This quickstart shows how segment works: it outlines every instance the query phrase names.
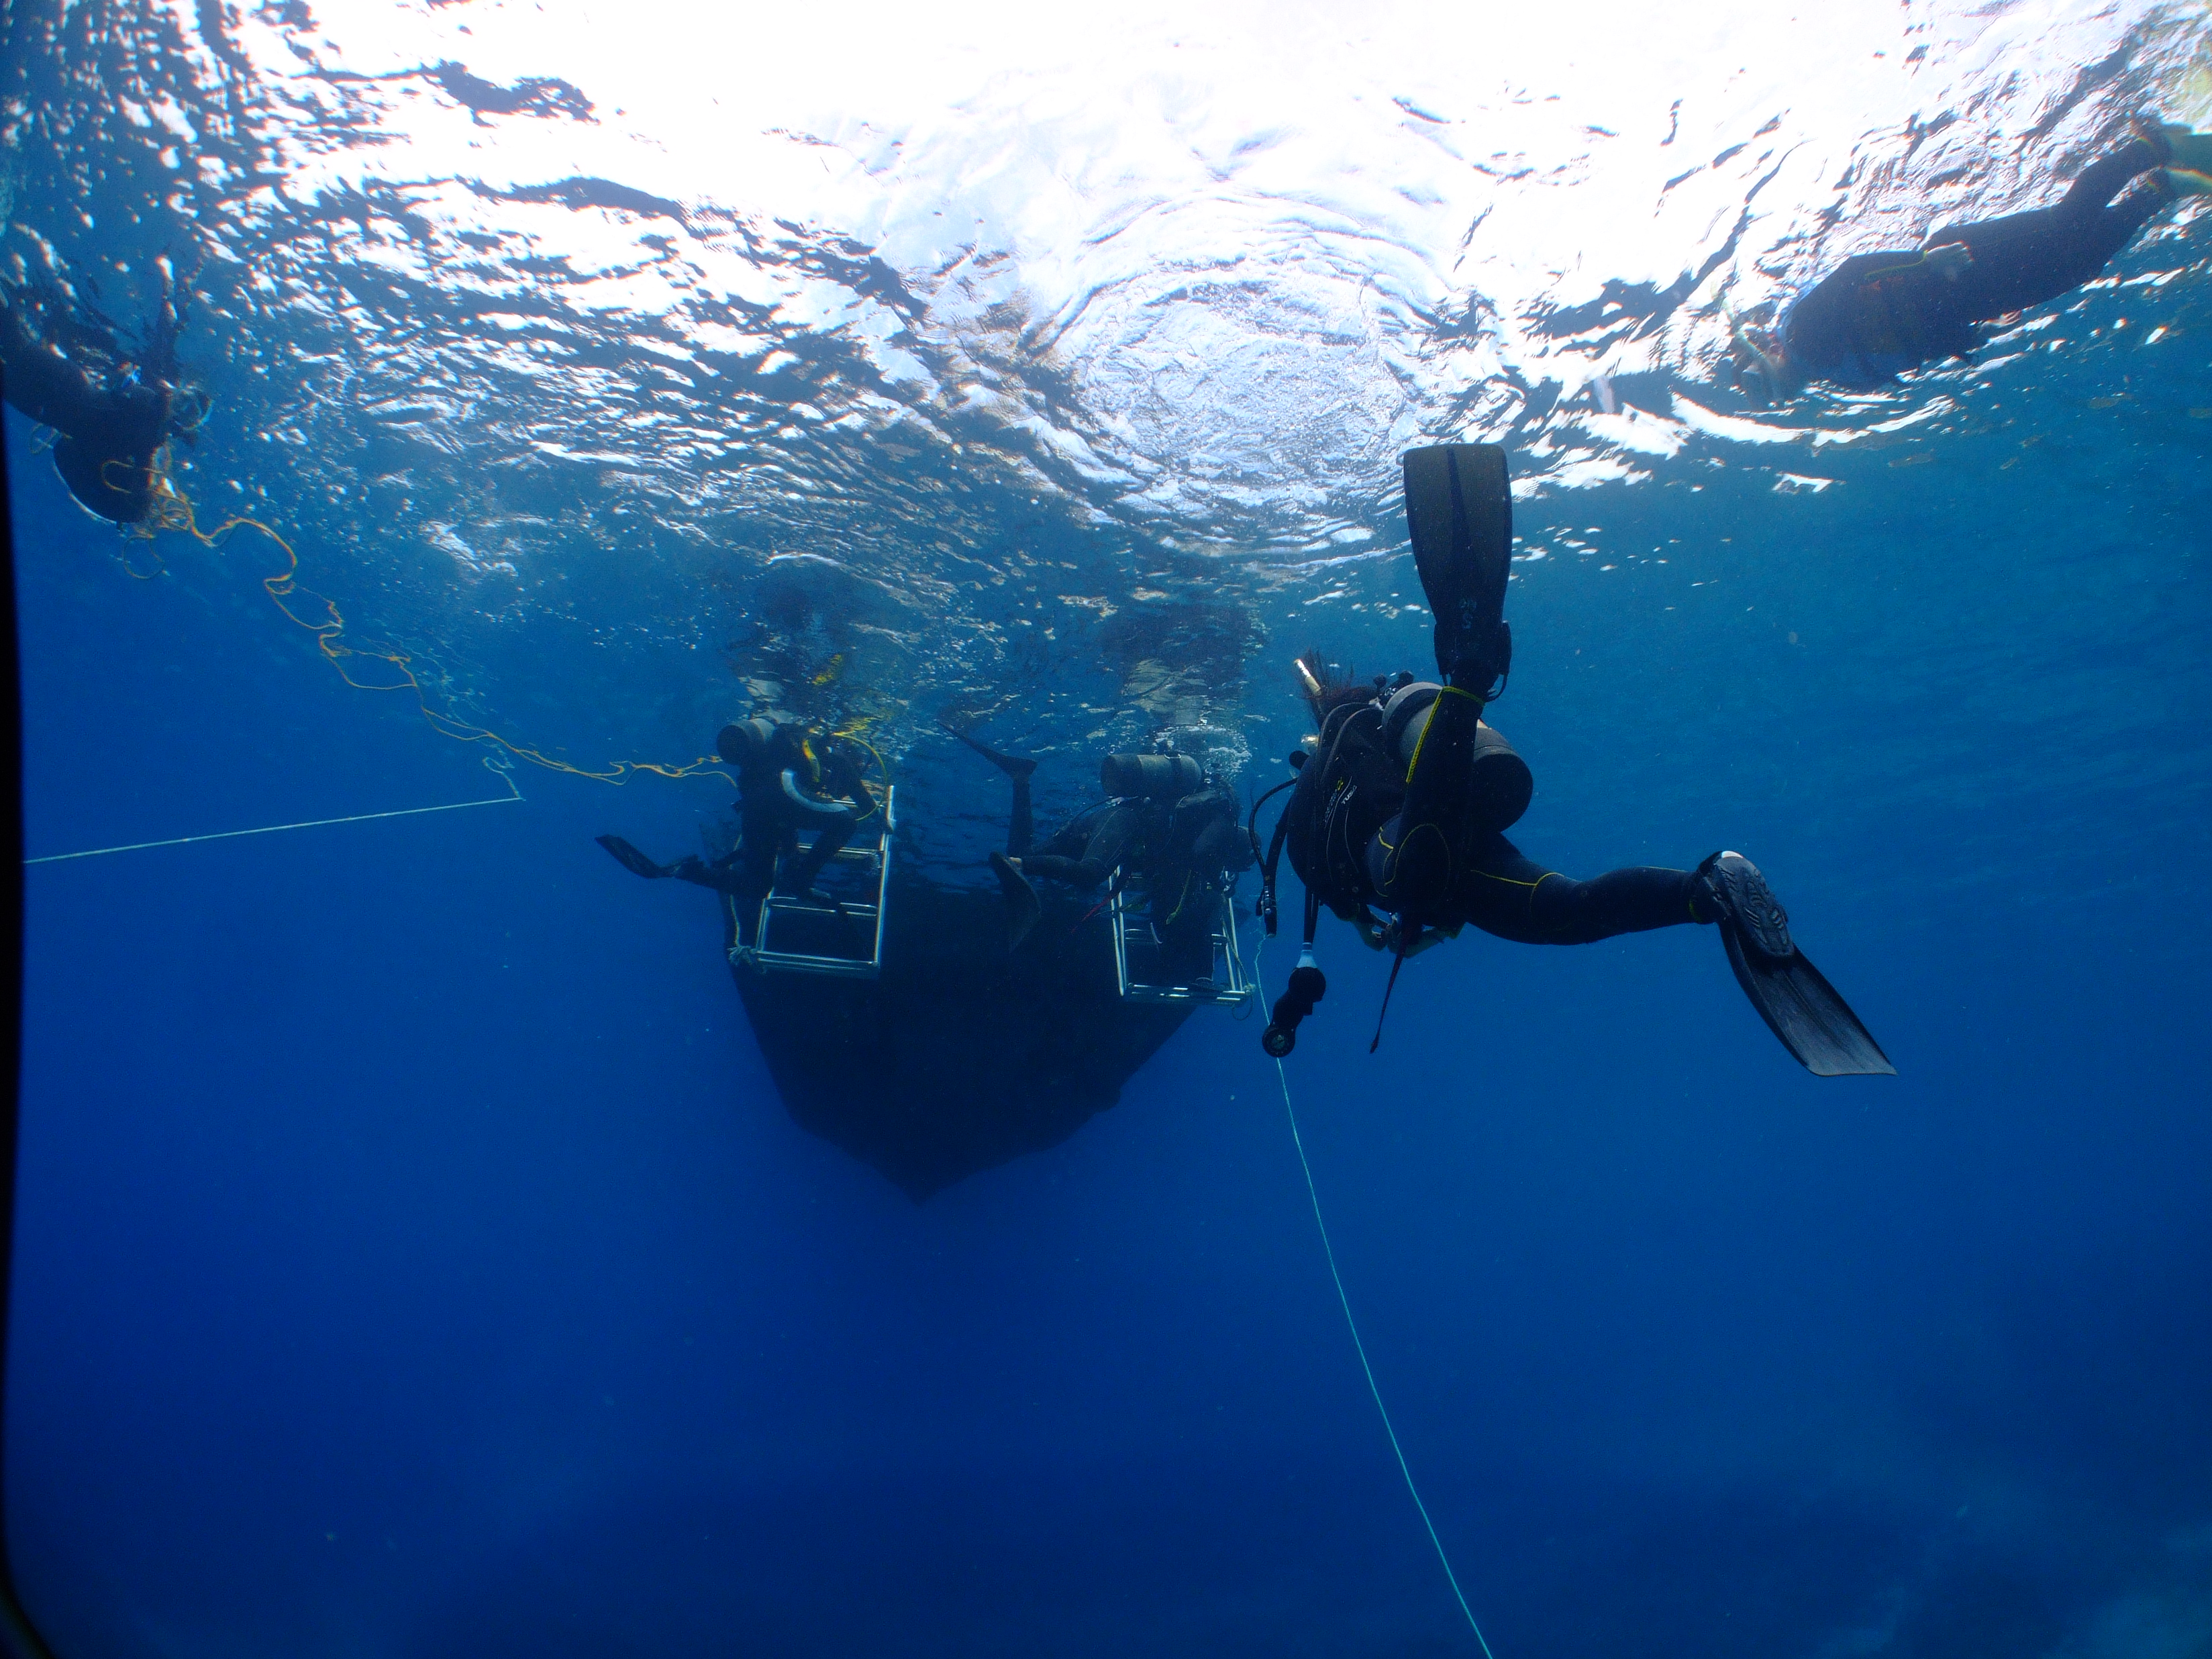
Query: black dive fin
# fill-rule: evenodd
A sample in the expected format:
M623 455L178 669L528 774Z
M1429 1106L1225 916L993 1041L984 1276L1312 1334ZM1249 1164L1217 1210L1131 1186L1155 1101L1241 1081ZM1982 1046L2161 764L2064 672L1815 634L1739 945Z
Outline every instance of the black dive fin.
M598 843L604 848L626 868L640 877L648 878L667 878L674 873L672 868L655 863L631 844L619 837L609 835L597 837Z
M1496 445L1446 445L1413 449L1403 456L1404 489L1409 532L1420 580L1436 620L1435 642L1438 669L1447 683L1486 697L1510 670L1510 634L1503 617L1511 556L1511 509L1505 451Z
M1034 772L1037 764L1036 760L1005 755L985 745L939 715L939 723L943 729L988 761L1009 777L1025 777Z
M1746 944L1738 924L1724 918L1719 924L1731 968L1750 1001L1790 1052L1816 1076L1895 1074L1894 1067L1855 1013L1799 948L1778 960Z
M1446 687L1430 706L1407 775L1405 797L1393 830L1388 824L1370 855L1369 873L1380 902L1396 911L1417 937L1419 923L1445 913L1454 874L1454 827L1463 821L1474 741L1483 704L1474 694Z
M1042 903L1033 886L1006 855L994 850L989 855L989 862L1000 884L1007 913L1010 950L1018 947L1041 919Z

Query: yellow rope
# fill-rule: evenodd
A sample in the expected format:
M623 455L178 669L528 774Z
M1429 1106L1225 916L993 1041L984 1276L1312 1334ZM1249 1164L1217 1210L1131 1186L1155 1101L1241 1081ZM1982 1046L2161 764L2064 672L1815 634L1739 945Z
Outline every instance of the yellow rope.
M702 756L684 763L614 761L602 770L580 767L434 708L407 655L399 650L346 641L346 621L333 600L299 584L299 554L284 537L264 522L244 514L234 515L210 532L199 528L191 502L167 478L165 447L151 468L153 506L138 535L149 544L159 530L185 534L215 551L240 528L256 530L280 549L288 561L284 570L262 579L261 585L278 611L291 623L313 635L321 653L349 685L362 690L412 692L425 720L436 731L459 742L489 744L546 769L612 783L624 782L632 773L648 773L673 780L697 775L720 776L734 787L737 781L721 769L719 756ZM349 667L349 659L386 663L397 675L390 681L359 679ZM143 580L161 573L158 568L143 575L126 562L125 569ZM294 605L300 601L311 601L305 616Z

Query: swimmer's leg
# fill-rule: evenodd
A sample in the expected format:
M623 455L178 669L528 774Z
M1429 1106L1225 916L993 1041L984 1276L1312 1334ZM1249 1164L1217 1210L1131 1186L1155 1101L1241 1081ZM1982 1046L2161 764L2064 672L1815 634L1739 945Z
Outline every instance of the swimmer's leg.
M1472 867L1455 885L1457 917L1499 937L1534 944L1584 944L1630 933L1708 921L1692 909L1693 872L1662 867L1634 866L1614 870L1588 881L1577 881L1529 860L1501 834L1487 837L1477 848Z
M814 842L805 853L786 862L781 884L787 892L800 895L811 895L816 880L830 860L845 846L859 824L857 813L848 813L838 817L819 819Z
M1124 805L1108 811L1089 837L1080 858L1054 854L1036 854L1023 859L1021 867L1029 875L1063 882L1080 889L1095 888L1107 880L1121 865L1135 838L1140 820L1137 808Z
M2123 197L2116 204L2100 208L2081 223L2077 236L2077 255L2084 282L2101 271L2105 264L2120 252L2150 218L2173 203L2183 191L2175 171L2156 167L2148 173L2142 185Z

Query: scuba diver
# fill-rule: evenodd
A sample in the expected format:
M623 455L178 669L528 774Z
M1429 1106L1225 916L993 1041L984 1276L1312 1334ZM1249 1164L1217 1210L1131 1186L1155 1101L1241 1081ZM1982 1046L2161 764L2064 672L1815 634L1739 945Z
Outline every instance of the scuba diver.
M725 726L717 736L717 753L738 771L738 835L735 846L713 860L689 854L672 866L658 864L618 836L600 836L597 842L629 870L646 879L674 878L713 889L723 897L727 951L739 961L757 947L762 904L774 891L802 896L844 915L842 904L814 887L822 870L865 822L880 809L864 781L859 746L832 735L809 736L797 725L756 718ZM796 832L803 827L815 830L812 844L801 853Z
M1040 878L1083 891L1094 890L1120 873L1143 887L1163 970L1182 979L1203 979L1212 972L1214 931L1230 878L1252 862L1248 837L1238 830L1236 793L1189 755L1121 753L1106 755L1101 764L1102 798L1036 845L1030 783L1036 762L999 753L942 720L946 730L1006 774L1014 789L1007 848L988 856L1006 903L1010 947L1018 947L1042 919L1042 902L1032 881Z
M2056 206L1940 228L1919 250L1868 253L1850 258L1784 311L1771 350L1763 348L1740 325L1733 325L1736 341L1754 358L1771 398L1790 397L1815 379L1856 391L1891 385L1897 374L1939 358L1970 356L1983 343L1979 325L2049 301L2097 276L2149 218L2185 194L2212 193L2212 137L2181 126L2137 119L2129 144L2088 167Z
M1261 919L1270 937L1276 932L1275 875L1285 848L1306 890L1302 955L1261 1038L1267 1053L1280 1060L1327 989L1312 948L1321 906L1353 923L1371 948L1392 950L1391 989L1407 957L1468 926L1523 944L1578 944L1680 924L1717 924L1733 971L1751 1001L1793 1055L1818 1075L1894 1073L1878 1044L1792 939L1785 913L1754 864L1736 852L1717 852L1691 871L1639 866L1577 882L1527 859L1504 834L1524 812L1534 790L1528 766L1480 716L1503 690L1511 663L1511 633L1503 617L1512 538L1505 451L1493 445L1418 448L1403 458L1407 519L1419 574L1434 614L1439 684L1403 674L1364 684L1327 680L1303 659L1298 665L1319 732L1289 759L1295 776L1255 802L1247 829L1255 854L1258 807L1282 788L1291 791L1263 861Z
M160 304L143 350L126 348L115 325L87 305L77 304L58 284L18 285L0 280L0 368L7 401L30 419L58 433L52 451L56 469L80 505L125 528L145 523L166 487L159 477L160 453L173 435L191 441L208 412L207 396L182 375L173 348L184 325L175 277L164 259Z

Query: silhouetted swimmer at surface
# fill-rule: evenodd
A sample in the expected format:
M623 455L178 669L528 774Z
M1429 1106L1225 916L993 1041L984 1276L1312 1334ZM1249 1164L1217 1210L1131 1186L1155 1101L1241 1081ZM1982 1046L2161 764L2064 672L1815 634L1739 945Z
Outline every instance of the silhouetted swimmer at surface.
M87 509L121 526L138 526L149 520L162 488L156 473L162 447L174 435L191 440L208 410L204 393L187 384L176 361L174 346L183 325L173 280L165 269L161 302L143 349L126 347L114 325L52 285L21 286L0 281L0 371L4 371L6 400L27 417L57 431L53 464L74 497Z
M727 949L749 951L756 947L761 904L774 890L809 896L833 908L836 902L813 888L823 867L879 807L866 787L858 747L835 736L809 736L797 725L754 719L724 727L717 738L717 751L738 772L738 841L727 853L711 860L689 854L673 865L659 865L620 836L601 836L598 842L626 867L644 878L678 878L711 889L723 896ZM811 846L801 854L797 833L802 827L816 831Z
M1581 944L1674 926L1717 923L1739 984L1780 1039L1808 1069L1823 1075L1893 1071L1873 1037L1793 942L1785 915L1758 868L1737 852L1717 852L1692 870L1630 866L1578 882L1528 859L1504 835L1528 806L1534 787L1528 767L1481 715L1502 689L1511 664L1511 636L1503 617L1512 528L1504 452L1489 445L1416 449L1405 458L1405 496L1418 572L1434 615L1439 684L1404 673L1361 684L1298 664L1318 732L1292 758L1291 792L1264 861L1261 917L1274 933L1277 865L1285 848L1306 891L1303 952L1262 1039L1267 1053L1281 1059L1327 988L1312 949L1322 907L1354 924L1370 947L1393 951L1392 985L1405 958L1471 926L1501 938L1530 944Z
M1940 228L1920 249L1864 254L1849 259L1784 312L1771 350L1737 327L1738 343L1754 357L1770 398L1787 398L1817 379L1860 391L1881 387L1905 371L1939 359L1969 356L1982 344L1981 325L2053 300L2095 276L2152 216L2185 194L2212 193L2212 138L2180 126L2138 120L2130 143L2087 168L2057 206Z
M1143 886L1152 927L1169 961L1202 976L1211 965L1213 929L1224 896L1224 878L1251 865L1249 839L1239 831L1237 796L1217 780L1208 780L1197 759L1177 754L1111 754L1101 762L1102 799L1073 817L1041 844L1035 843L1030 781L1036 763L993 750L946 722L946 730L1008 775L1015 795L1006 849L989 855L1007 905L1010 945L1018 947L1042 916L1042 903L1032 881L1047 880L1085 892L1096 890L1120 872Z

